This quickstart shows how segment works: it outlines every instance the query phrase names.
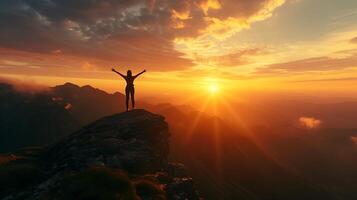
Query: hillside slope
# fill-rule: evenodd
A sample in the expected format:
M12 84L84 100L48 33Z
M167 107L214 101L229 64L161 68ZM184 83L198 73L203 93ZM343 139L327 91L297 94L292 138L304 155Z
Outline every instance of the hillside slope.
M168 141L169 137L168 126L163 117L143 110L135 110L102 118L86 126L57 143L42 150L27 149L11 155L13 159L0 167L0 198L11 199L139 199L194 199L199 199L199 196L193 185L193 179L187 176L183 165L171 163L167 161L169 150ZM22 174L21 178L15 174ZM26 176L26 181L22 180Z

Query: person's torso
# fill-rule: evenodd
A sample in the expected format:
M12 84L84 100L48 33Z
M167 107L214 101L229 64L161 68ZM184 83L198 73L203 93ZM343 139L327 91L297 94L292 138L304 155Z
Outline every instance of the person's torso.
M134 80L134 77L127 77L125 78L127 85L127 86L132 87L134 86L134 82L133 84Z

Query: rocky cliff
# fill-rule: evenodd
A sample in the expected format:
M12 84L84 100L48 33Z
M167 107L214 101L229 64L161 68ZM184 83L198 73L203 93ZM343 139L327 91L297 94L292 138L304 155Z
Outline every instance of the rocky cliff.
M0 185L10 183L5 186L0 186L0 197L4 199L200 199L194 187L192 178L188 177L182 164L168 163L169 146L168 142L169 136L168 126L163 117L143 110L135 110L102 118L86 126L59 142L49 147L40 150L36 148L28 148L12 154L8 163L0 165L0 176L3 176Z

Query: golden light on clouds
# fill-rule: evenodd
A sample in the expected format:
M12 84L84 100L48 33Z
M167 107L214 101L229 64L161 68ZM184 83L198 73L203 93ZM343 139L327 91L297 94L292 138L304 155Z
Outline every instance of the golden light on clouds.
M300 125L305 128L308 129L315 129L320 127L322 123L322 121L313 117L300 117L299 120Z
M357 145L357 136L355 135L353 136L351 136L350 139L354 145Z
M226 5L224 1L220 2L214 0L212 1L205 1L201 6L205 13L204 21L208 25L199 32L199 36L192 38L175 38L175 48L179 51L184 53L188 58L192 59L196 64L201 62L196 60L197 54L201 56L218 56L226 54L230 54L235 51L239 51L239 49L233 49L228 46L226 48L222 48L222 44L228 39L242 31L250 28L252 23L265 20L270 17L274 11L285 3L285 0L270 0L264 2L259 10L255 14L246 16L229 16L225 18L220 17L210 14L209 9L213 9L215 11L225 12L224 11ZM184 26L183 24L177 24L180 28ZM215 67L220 67L219 65L215 65ZM256 48L255 46L250 48Z
M185 27L185 20L187 20L191 18L190 16L190 12L189 11L185 11L181 12L174 10L172 10L172 17L171 15L172 21L172 28L177 29L181 29Z
M181 20L186 20L192 18L190 17L190 13L189 11L185 11L181 12L174 10L172 10L173 18Z
M239 19L232 17L230 17L225 20L221 20L217 18L211 17L213 18L206 18L206 21L210 24L205 30L203 34L208 35L220 40L227 39L225 38L229 37L245 28L249 28L249 23L244 19Z
M209 9L220 9L221 7L221 3L217 0L206 0L208 1L203 1L200 5L200 6L206 15L208 14Z
M284 4L286 0L272 0L266 2L262 8L255 14L251 16L243 17L229 17L226 19L221 19L214 17L207 16L206 19L209 25L203 32L204 35L209 35L221 40L225 39L242 30L250 28L250 25L255 22L264 20L272 16L272 12L277 8ZM220 5L219 7L214 9L220 9Z
M250 23L257 21L265 20L266 19L272 16L273 11L277 8L283 5L286 1L287 0L270 0L272 1L267 1L263 7L257 14L252 16L249 20Z

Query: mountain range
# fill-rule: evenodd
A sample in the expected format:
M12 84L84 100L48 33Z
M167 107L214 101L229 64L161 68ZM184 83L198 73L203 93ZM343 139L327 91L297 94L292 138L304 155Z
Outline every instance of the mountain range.
M190 175L195 180L197 188L205 199L355 199L355 181L357 176L353 169L357 166L354 156L356 151L354 140L357 128L353 124L354 109L357 108L357 104L352 102L336 104L321 104L282 100L247 104L232 103L232 107L238 110L240 116L247 127L235 123L235 118L228 113L222 116L213 116L200 112L188 105L156 104L145 102L137 102L139 107L164 116L168 124L171 135L170 140L170 152L168 159L174 162L181 162L185 164ZM71 83L67 83L41 92L32 93L20 92L8 84L1 84L0 91L1 98L0 135L0 151L4 152L13 151L24 146L48 146L66 137L71 133L92 122L102 117L122 112L124 108L124 95L118 93L110 94L90 86L80 87ZM307 128L308 119L313 121L317 127ZM335 113L337 122L333 121Z

